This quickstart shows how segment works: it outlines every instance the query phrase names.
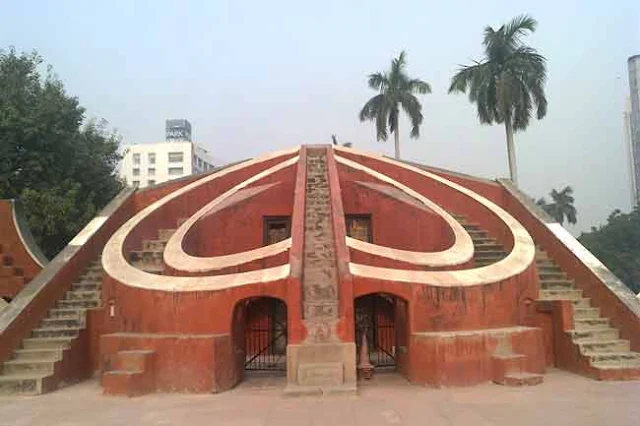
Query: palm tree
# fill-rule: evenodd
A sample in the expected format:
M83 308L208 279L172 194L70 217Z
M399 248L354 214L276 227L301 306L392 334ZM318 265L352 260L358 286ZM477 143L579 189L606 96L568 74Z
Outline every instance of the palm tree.
M406 72L406 55L403 50L398 57L392 60L390 70L386 72L370 74L368 78L368 84L371 89L377 90L379 94L369 99L360 112L359 117L361 121L370 120L375 121L376 125L377 139L386 141L389 132L394 134L395 142L395 158L400 159L399 132L399 123L400 107L404 110L410 118L412 126L410 136L416 139L419 135L419 128L423 120L422 107L415 94L424 94L431 93L431 86L425 81L410 78Z
M514 131L524 130L528 127L535 103L537 119L541 119L546 115L547 101L544 90L546 78L546 59L535 50L522 42L521 37L536 30L537 20L525 15L513 19L508 23L500 27L497 31L490 27L485 27L483 44L486 56L472 65L462 66L453 77L449 89L449 93L464 93L469 89L469 101L476 103L479 120L483 124L504 123L506 131L507 145L511 180L517 185L517 175L514 142Z
M567 186L560 191L558 191L553 188L549 194L553 202L548 204L544 197L539 199L536 204L542 208L554 219L561 224L563 224L565 217L569 224L577 224L577 211L573 204L574 204L573 189L569 186Z

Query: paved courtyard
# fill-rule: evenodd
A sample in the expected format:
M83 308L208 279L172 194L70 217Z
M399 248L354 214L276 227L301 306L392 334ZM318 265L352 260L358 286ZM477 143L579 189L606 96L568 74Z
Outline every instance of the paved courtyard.
M98 381L85 382L41 397L0 397L0 425L22 426L33 425L61 426L108 425L198 425L232 426L265 425L273 426L406 425L434 426L445 425L483 426L496 425L575 426L604 425L609 426L640 425L640 382L599 382L554 369L547 374L543 385L526 388L510 388L489 384L468 388L432 389L410 385L396 374L379 375L375 381L362 385L358 396L298 397L282 397L283 380L279 378L253 378L231 391L217 395L156 394L131 399L102 396Z

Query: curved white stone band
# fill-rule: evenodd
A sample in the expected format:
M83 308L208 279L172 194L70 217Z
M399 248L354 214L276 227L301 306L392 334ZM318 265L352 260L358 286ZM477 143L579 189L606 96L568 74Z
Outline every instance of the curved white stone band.
M202 217L210 213L239 191L279 171L295 165L299 162L299 155L255 175L230 189L210 202L184 222L170 238L164 250L164 260L167 265L177 270L187 272L205 272L218 270L239 265L267 257L274 256L287 251L291 247L292 239L288 238L275 244L246 251L222 256L202 257L191 256L184 251L182 242L189 231Z
M473 242L467 231L447 212L435 203L417 192L384 174L348 159L336 155L336 162L352 169L361 171L379 180L395 187L416 200L437 214L447 223L454 233L454 244L446 250L437 252L422 252L403 250L379 245L358 240L347 236L346 241L348 247L366 253L416 265L436 267L459 265L472 259L474 250Z
M170 201L179 197L200 186L247 167L277 158L298 153L299 148L277 152L241 163L204 177L185 186L169 194L146 207L131 218L115 232L105 246L102 256L102 263L105 273L125 285L144 289L174 292L216 290L235 287L255 283L265 283L287 278L291 272L289 264L260 270L226 275L195 277L182 277L158 275L142 271L129 264L124 255L124 243L131 231L152 213Z
M489 200L462 186L430 172L377 155L369 154L343 147L334 146L335 150L351 153L355 155L372 159L411 171L428 179L434 180L470 198L470 200L481 204L503 221L512 234L514 243L511 252L503 259L497 262L486 266L464 270L442 271L420 271L378 267L353 263L349 264L350 271L354 276L393 281L446 287L483 285L498 282L512 277L522 272L533 262L535 254L535 246L533 240L527 231L519 222L503 209ZM336 156L337 160L344 157Z

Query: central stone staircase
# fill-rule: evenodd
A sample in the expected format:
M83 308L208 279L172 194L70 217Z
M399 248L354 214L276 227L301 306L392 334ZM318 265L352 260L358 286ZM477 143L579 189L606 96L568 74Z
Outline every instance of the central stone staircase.
M54 390L63 384L60 374L61 365L78 336L80 331L86 327L86 310L101 307L101 288L103 272L99 260L91 263L77 281L72 284L72 288L57 303L56 307L49 310L47 317L43 319L38 327L32 330L30 337L23 339L19 349L14 350L12 358L0 365L0 394L21 395L35 395L44 393Z
M326 323L337 319L338 294L337 289L338 285L334 237L333 233L331 216L330 195L327 172L327 159L325 150L309 150L307 158L307 172L305 214L304 265L302 280L304 314L305 320L315 323Z
M578 348L581 355L595 371L599 379L605 376L616 377L627 376L640 378L640 353L630 351L630 342L621 338L618 330L610 325L609 319L601 317L598 307L591 307L591 300L582 296L582 290L576 288L574 280L568 278L566 273L548 255L545 251L537 248L536 261L540 284L539 300L547 301L552 300L564 300L571 301L573 306L573 317L574 329L567 332L573 342ZM611 370L634 370L621 375Z

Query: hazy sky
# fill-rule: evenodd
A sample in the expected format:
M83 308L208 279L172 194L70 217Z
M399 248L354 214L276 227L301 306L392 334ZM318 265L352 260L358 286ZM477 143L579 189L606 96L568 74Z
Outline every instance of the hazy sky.
M1 1L0 47L14 46L19 50L37 50L87 109L89 117L104 118L123 135L125 143L163 141L165 118L187 118L193 123L196 140L210 149L217 158L235 160L302 143L329 143L331 133L361 149L392 154L393 142L377 143L373 123L360 123L356 115L365 101L375 93L366 87L366 74L387 68L391 59L403 49L407 50L410 74L430 82L434 92L422 98L425 119L419 140L409 140L407 123L400 130L404 158L485 177L508 175L504 128L479 125L475 111L464 95L446 95L449 80L459 64L481 57L483 28L487 25L498 26L515 15L528 12L539 21L538 31L526 40L548 58L548 117L532 124L526 133L515 135L521 188L537 197L568 184L574 188L580 223L573 233L603 222L614 208L630 210L628 163L622 124L623 103L628 93L627 56L640 53L640 4L639 0L587 1L394 1L199 1Z

